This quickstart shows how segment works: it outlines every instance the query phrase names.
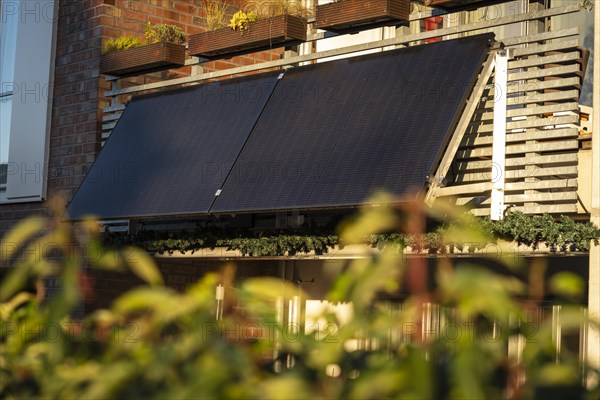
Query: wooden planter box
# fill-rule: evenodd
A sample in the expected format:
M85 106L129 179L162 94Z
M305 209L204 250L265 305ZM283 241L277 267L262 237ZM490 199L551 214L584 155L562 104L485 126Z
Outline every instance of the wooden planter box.
M289 45L294 45L306 41L306 19L288 14L250 23L249 29L242 31L235 31L230 28L225 28L201 33L190 36L188 46L190 55L202 57L210 59L227 57Z
M315 27L321 29L336 32L350 32L388 25L396 25L409 22L410 6L410 0L343 0L336 3L332 3L316 6L316 14Z
M185 45L171 43L161 42L121 51L116 51L102 55L100 63L100 73L108 75L118 76L122 76L148 73L167 69L180 67L185 64Z
M506 3L512 0L416 0L420 3L429 6L437 8L448 11L453 11L470 10L482 7L502 3Z

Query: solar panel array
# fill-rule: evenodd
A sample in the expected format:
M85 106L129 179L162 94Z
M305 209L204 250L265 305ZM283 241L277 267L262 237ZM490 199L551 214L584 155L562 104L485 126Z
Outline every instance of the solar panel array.
M276 72L183 89L132 100L69 207L72 218L91 213L105 218L248 212L357 206L364 203L372 193L382 190L397 196L422 188L439 154L444 148L488 51L491 35L482 35L379 53L290 69L279 81Z

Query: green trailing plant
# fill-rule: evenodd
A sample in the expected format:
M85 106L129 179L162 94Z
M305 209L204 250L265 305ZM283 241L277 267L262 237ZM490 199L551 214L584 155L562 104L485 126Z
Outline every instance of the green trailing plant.
M237 238L217 241L217 245L225 246L230 250L239 250L243 255L260 256L278 256L282 255L293 256L299 253L309 253L313 252L317 255L321 255L325 254L337 244L337 236L333 235L313 235L309 236L305 235L270 235L257 238Z
M181 44L185 42L186 38L185 34L180 27L174 25L161 23L157 24L152 24L148 22L145 29L145 35L146 39L149 44L156 43L165 42L170 43Z
M134 236L106 233L104 243L114 246L126 244L134 244L154 253L192 252L219 247L240 251L243 255L256 256L279 256L313 252L317 254L326 254L337 246L343 246L356 243L365 243L382 250L389 246L401 249L409 248L415 252L427 252L431 254L462 252L467 245L469 251L476 251L494 243L499 239L510 241L536 249L542 244L554 252L579 251L588 251L591 243L597 243L600 238L600 231L590 223L577 222L565 216L556 219L549 215L528 215L518 212L510 212L503 221L493 221L488 218L478 219L469 219L472 228L489 232L489 237L474 241L465 240L460 234L460 230L454 223L443 223L429 233L418 234L396 233L382 233L354 237L346 241L333 231L312 231L304 230L296 231L282 230L253 232L246 230L235 231L231 230L203 229L192 231L166 232L142 231Z
M556 219L548 214L538 215L528 215L518 212L509 212L503 221L492 221L488 219L482 219L483 227L488 230L495 237L513 241L537 249L542 243L554 251L588 251L591 243L597 244L600 237L600 230L588 222L577 222L566 216Z
M108 39L104 44L102 49L102 53L105 54L115 51L121 51L142 46L143 42L139 39L127 36L122 36L115 39Z
M229 250L239 250L243 255L263 256L294 255L300 253L306 253L325 254L339 243L338 236L334 234L318 233L274 231L266 232L256 232L206 229L204 230L169 232L143 231L134 236L130 236L118 233L106 233L103 238L106 245L112 247L119 247L125 245L136 245L150 252L159 254L179 252L184 253L188 251L192 253L204 249L213 249L217 247L225 247Z
M558 396L578 400L598 399L598 368L586 366L593 383L589 389L582 388L582 366L577 355L564 346L557 359L552 317L533 325L518 297L544 287L541 276L529 274L531 281L525 283L466 262L451 269L441 259L437 274L430 278L421 257L404 258L389 243L383 252L347 262L342 273L327 270L337 277L325 299L352 305L352 318L343 321L334 313L323 311L320 324L311 327L312 333L300 334L279 318L273 304L309 297L298 285L270 277L247 279L232 290L234 276L226 267L220 275L208 274L179 293L165 286L158 268L147 254L129 246L110 250L101 245L96 222L89 220L75 227L57 219L32 218L25 220L1 240L0 262L11 270L0 282L0 398L13 399L79 398L83 399L164 398L291 399L379 399L383 398L454 399L510 398L540 400ZM130 270L146 283L115 298L110 307L74 320L72 316L80 300L91 294L85 267L115 271ZM402 222L388 206L362 210L361 215L339 233L341 240L352 242L358 237L409 232L418 235L418 216L411 222ZM583 322L597 328L597 321L587 319L572 302L583 295L584 283L575 275L564 271L547 279L551 293L561 304L562 334L575 334ZM451 223L467 241L477 241L489 234L469 218L454 213ZM435 301L446 328L434 336L423 330L424 303ZM40 303L30 282L49 276L57 277L61 284L48 300ZM220 321L215 319L215 286L220 283L228 288ZM525 347L519 360L507 352L508 345L525 337ZM427 286L428 277L435 281L434 289ZM55 206L56 215L62 215L62 206ZM265 356L276 350L275 361ZM398 290L407 295L398 299Z

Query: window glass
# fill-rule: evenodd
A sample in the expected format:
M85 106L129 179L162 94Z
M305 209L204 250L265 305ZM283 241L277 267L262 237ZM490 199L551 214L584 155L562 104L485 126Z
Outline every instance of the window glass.
M10 126L12 103L12 96L7 96L0 98L0 164L6 164L8 161L8 154L9 140Z
M7 178L6 174L7 170L9 139L10 120L12 105L12 95L0 98L0 185L6 184Z
M8 162L8 155L12 101L13 83L16 46L16 33L19 14L19 5L17 1L8 1L4 0L0 2L0 97L0 129L0 185L6 184L6 165Z
M12 92L12 84L14 73L14 67L16 47L16 35L19 12L19 5L17 1L2 1L0 5L0 81L2 84L0 88L0 94L10 90Z

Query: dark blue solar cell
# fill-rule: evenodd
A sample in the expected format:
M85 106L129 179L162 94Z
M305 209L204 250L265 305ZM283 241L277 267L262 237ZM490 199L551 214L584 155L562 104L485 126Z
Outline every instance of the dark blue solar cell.
M127 107L104 147L69 205L68 212L71 218L77 219L89 213L107 219L135 217L197 214L207 213L215 197L215 193L221 186L277 83L278 73L269 73L246 78L223 81L134 98Z

